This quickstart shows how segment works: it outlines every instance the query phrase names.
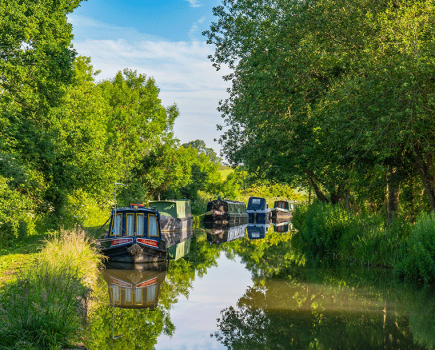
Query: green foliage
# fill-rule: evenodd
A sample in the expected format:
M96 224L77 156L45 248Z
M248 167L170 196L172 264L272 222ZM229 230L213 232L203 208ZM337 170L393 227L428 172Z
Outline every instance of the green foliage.
M16 280L8 283L0 295L0 314L3 321L0 326L1 348L10 349L30 348L35 349L49 349L67 345L70 341L78 339L77 332L84 324L87 310L86 308L91 289L95 284L101 257L88 239L83 231L71 232L63 231L61 235L48 240L31 267L27 267Z
M299 242L303 248L309 259L335 258L340 249L340 240L345 234L349 227L350 216L347 211L338 206L330 204L326 204L316 201L306 210L296 211L295 216L294 226L299 232ZM296 216L304 216L303 220Z
M396 268L397 273L404 278L409 278L415 280L420 280L424 282L433 284L435 280L435 215L433 212L429 214L424 214L417 218L416 224L410 229L410 235L407 247L408 248L403 260Z
M215 46L215 54L209 57L216 68L226 65L233 71L224 78L233 82L228 97L219 107L226 130L220 139L226 158L234 165L243 164L254 176L314 189L318 199L324 202L341 203L353 192L352 199L357 206L362 206L368 197L377 206L382 205L386 184L381 185L390 166L399 169L403 176L400 182L412 180L414 172L418 172L420 187L425 186L431 209L435 209L433 157L431 151L435 145L431 136L435 126L431 113L435 86L430 77L435 65L433 56L435 9L433 2L428 0L415 1L411 5L406 1L387 1L376 6L364 0L348 1L344 0L312 2L262 0L254 2L248 0L225 0L213 9L216 20L204 34L208 43Z
M196 139L198 140L191 141L187 143L181 145L185 148L190 148L188 147L195 148L198 152L198 154L204 153L210 160L212 162L216 164L221 164L222 160L216 153L213 149L214 148L207 148L205 142L202 140Z
M343 262L357 264L370 265L395 268L403 262L407 254L407 245L410 235L411 225L400 219L394 220L392 224L386 224L385 219L382 213L374 214L351 214L339 206L334 206L330 204L323 204L317 201L310 206L298 206L294 213L292 221L298 232L294 242L301 251L306 254L307 259L314 261L324 259L339 259Z
M22 238L29 234L33 234L35 228L32 214L34 206L31 200L18 191L11 189L9 185L10 181L9 181L0 175L0 239L5 243L10 239L19 237Z

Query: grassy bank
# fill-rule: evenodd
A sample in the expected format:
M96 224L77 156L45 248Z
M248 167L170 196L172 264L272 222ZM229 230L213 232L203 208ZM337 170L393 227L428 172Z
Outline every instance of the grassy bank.
M1 290L0 299L0 317L3 321L0 325L0 349L57 349L76 341L80 340L79 330L84 326L89 298L97 280L98 272L97 268L101 261L101 257L93 244L83 230L64 231L44 242L44 246L39 253L32 253L32 264L27 264L16 278L8 281Z
M392 224L386 224L383 213L373 214L366 213L358 214L352 214L339 206L316 202L311 205L298 207L294 215L293 222L294 226L298 231L293 243L304 253L309 261L341 261L358 264L393 268L399 277L420 282L435 283L435 213L425 214L418 217L415 226L398 218Z

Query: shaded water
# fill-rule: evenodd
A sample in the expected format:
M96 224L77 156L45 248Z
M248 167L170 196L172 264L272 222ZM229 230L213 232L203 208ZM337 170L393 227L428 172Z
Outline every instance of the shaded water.
M171 259L168 264L132 270L121 266L108 266L102 277L98 303L91 312L89 342L90 349L338 349L435 349L435 297L431 290L419 290L396 282L390 270L366 269L349 266L345 268L314 268L291 243L291 234L286 227L245 225L227 230L220 228L195 229L191 237L171 249Z

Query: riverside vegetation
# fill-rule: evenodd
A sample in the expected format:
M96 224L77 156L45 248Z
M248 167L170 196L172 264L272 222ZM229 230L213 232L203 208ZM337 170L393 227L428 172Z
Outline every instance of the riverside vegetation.
M340 262L393 268L399 277L432 285L435 281L435 196L434 136L434 47L435 5L429 0L414 1L388 0L375 3L364 0L287 1L273 0L225 0L213 10L218 20L203 34L216 49L211 61L217 68L226 63L233 72L224 78L233 82L228 99L219 106L226 128L220 140L225 156L235 170L221 178L219 170L222 160L201 139L181 144L172 131L179 113L176 105L163 107L155 79L127 68L108 80L100 81L89 57L78 57L72 45L72 29L67 17L82 1L54 1L12 0L0 3L0 67L2 74L0 81L0 257L2 318L8 320L0 325L1 338L12 348L57 348L79 338L95 281L99 256L84 233L74 227L98 228L107 218L113 203L113 182L122 182L128 186L118 190L118 205L160 198L190 198L194 214L202 214L208 199L220 193L222 197L247 201L248 196L268 197L269 206L278 197L310 202L296 210L293 223L298 231L284 244L288 251L284 263L303 265ZM42 237L50 239L38 254L37 248ZM81 253L68 258L67 252L71 247Z

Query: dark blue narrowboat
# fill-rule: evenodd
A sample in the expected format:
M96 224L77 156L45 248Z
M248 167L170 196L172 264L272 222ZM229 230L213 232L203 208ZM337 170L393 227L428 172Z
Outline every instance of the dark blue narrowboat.
M166 243L161 234L160 225L160 215L157 210L150 209L138 204L131 204L130 207L122 207L113 210L111 216L109 230L105 238L99 240L100 246L104 255L108 257L109 261L132 263L152 262L165 261L167 257L167 252Z
M265 198L255 197L250 197L248 202L248 206L246 212L249 216L249 223L262 223L266 224L270 222L269 221L271 215L271 211L267 203Z
M251 223L247 225L248 238L251 240L260 239L264 239L269 229L270 225L268 224L255 224Z

